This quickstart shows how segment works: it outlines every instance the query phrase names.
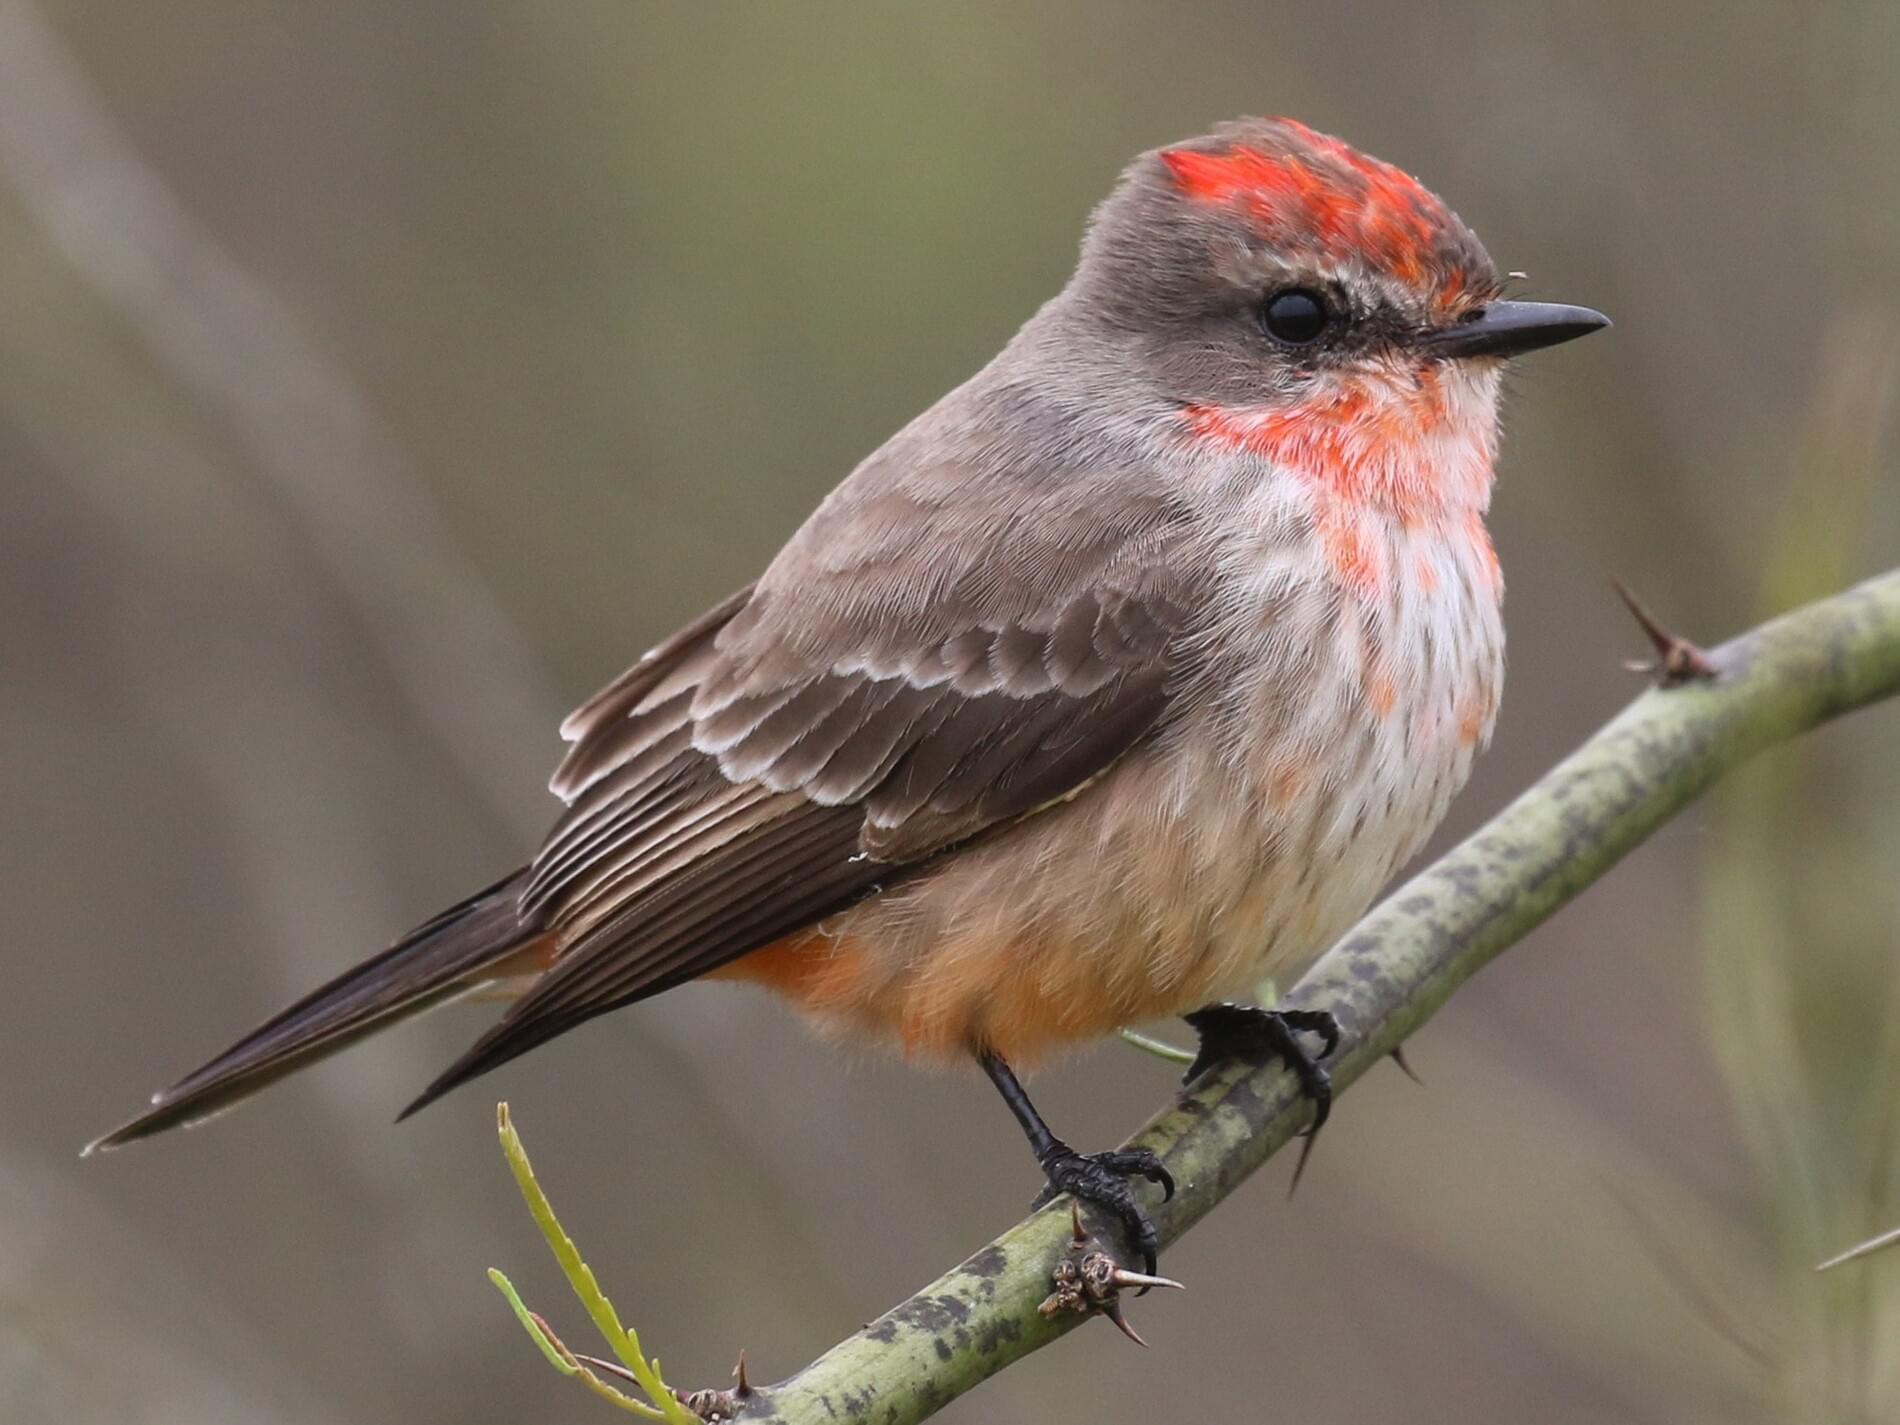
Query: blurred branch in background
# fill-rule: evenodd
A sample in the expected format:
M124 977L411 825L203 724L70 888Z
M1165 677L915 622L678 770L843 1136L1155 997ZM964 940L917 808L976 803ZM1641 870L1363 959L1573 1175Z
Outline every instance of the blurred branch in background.
M546 805L538 796L567 700L481 572L458 545L431 496L359 383L325 352L320 334L184 207L119 122L42 8L28 0L0 0L0 179L49 246L114 313L194 406L236 435L242 473L285 518L346 605L404 705L511 840L530 846L546 828ZM787 1145L795 1137L821 1153L830 1125L741 1124L728 1102L703 1094L704 1132L734 1145L726 1151L761 1181L798 1156ZM704 1031L685 1013L656 1019L645 1031L654 1061L683 1062ZM822 1296L827 1262L787 1230L787 1257ZM332 897L336 884L308 854L278 864L311 880L315 898ZM290 842L302 842L292 805L272 808ZM247 769L233 758L211 763L212 776L240 779ZM303 915L298 928L319 933L317 918ZM88 399L116 401L121 393L104 388ZM135 441L151 441L151 430L134 422Z
M1745 1234L1728 1274L1750 1285L1728 1308L1749 1318L1751 1336L1766 1343L1759 1393L1769 1418L1880 1422L1900 1418L1900 1298L1878 1288L1879 1263L1816 1277L1813 1264L1893 1220L1892 1188L1900 1173L1900 943L1895 932L1894 838L1900 835L1900 809L1876 797L1854 802L1842 778L1855 776L1798 742L1745 769L1714 798L1700 893L1701 951L1710 1040L1753 1163L1761 1230ZM1863 317L1836 322L1823 351L1781 514L1763 558L1760 609L1784 608L1838 587L1863 560L1883 476L1881 453L1900 369L1900 338L1890 321Z
M543 829L523 819L521 790L543 777L546 737L564 709L548 677L513 623L443 529L437 512L353 383L327 361L291 311L185 212L123 134L60 38L30 0L0 0L0 171L67 261L128 318L155 356L207 408L229 421L257 474L288 509L355 608L413 714L426 725L503 821L528 837Z
M1336 946L1284 1002L1290 1007L1331 1011L1343 1030L1332 1079L1342 1092L1435 1013L1464 981L1598 878L1716 779L1761 751L1849 711L1900 693L1900 569L1798 610L1706 653L1709 676L1653 688L1474 835L1391 895ZM790 1378L770 1387L752 1387L738 1404L743 1419L899 1425L922 1420L976 1384L1078 1325L1088 1306L1117 1307L1114 1291L1073 1298L1082 1310L1065 1310L1058 1266L1074 1254L1067 1203L1035 1214ZM1276 1063L1257 1068L1234 1064L1199 1078L1129 1141L1160 1153L1179 1189L1167 1203L1149 1206L1164 1244L1178 1239L1291 1137L1310 1111L1287 1071Z
M1860 1243L1818 1264L1815 1271L1821 1272L1833 1269L1900 1245L1900 1228L1894 1228Z

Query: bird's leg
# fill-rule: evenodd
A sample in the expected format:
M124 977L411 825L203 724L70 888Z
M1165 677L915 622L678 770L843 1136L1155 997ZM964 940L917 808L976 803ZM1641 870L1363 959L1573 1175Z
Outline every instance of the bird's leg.
M1332 1098L1331 1079L1322 1062L1339 1044L1339 1028L1333 1016L1325 1011L1275 1010L1219 1002L1183 1016L1199 1037L1199 1051L1182 1080L1188 1083L1224 1059L1237 1058L1248 1060L1280 1059L1294 1073L1303 1095L1314 1103L1314 1115L1292 1180L1296 1187L1318 1133L1329 1117ZM1300 1033L1312 1033L1322 1042L1318 1054L1312 1054L1299 1040Z
M1079 1154L1050 1131L1005 1060L993 1052L979 1053L978 1060L1020 1124L1048 1182L1031 1206L1036 1209L1063 1192L1110 1212L1125 1226L1132 1244L1141 1252L1145 1272L1153 1274L1157 1262L1158 1236L1155 1227L1136 1200L1127 1179L1139 1176L1161 1185L1165 1200L1173 1196L1174 1182L1156 1154L1146 1149L1113 1150L1091 1154Z

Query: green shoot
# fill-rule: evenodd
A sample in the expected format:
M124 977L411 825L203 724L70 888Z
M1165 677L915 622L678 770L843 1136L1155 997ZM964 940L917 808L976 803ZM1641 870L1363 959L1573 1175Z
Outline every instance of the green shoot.
M491 1267L488 1274L544 1357L563 1375L579 1378L591 1391L628 1412L671 1425L702 1425L699 1417L685 1406L661 1377L658 1361L645 1357L637 1332L621 1323L616 1311L559 1222L535 1176L504 1102L497 1109L498 1131L504 1153L529 1210L567 1280L595 1326L625 1370L575 1354L551 1331L544 1319L527 1308L505 1275ZM637 1384L647 1400L641 1401L615 1388L589 1368L594 1363Z

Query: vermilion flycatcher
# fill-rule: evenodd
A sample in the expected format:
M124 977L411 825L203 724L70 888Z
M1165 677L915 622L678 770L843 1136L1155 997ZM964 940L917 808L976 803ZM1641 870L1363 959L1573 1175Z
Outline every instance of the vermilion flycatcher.
M1117 1212L1152 1270L1155 1236L1126 1179L1171 1183L1151 1153L1077 1154L1046 1129L1009 1066L1139 1020L1191 1011L1205 1062L1236 1049L1271 1050L1292 1062L1325 1117L1325 1072L1294 1036L1331 1022L1216 1003L1272 977L1289 984L1344 930L1438 823L1493 726L1503 665L1499 569L1486 530L1503 359L1605 326L1590 309L1502 299L1499 274L1470 229L1411 177L1295 122L1247 120L1135 160L1092 220L1074 277L986 368L888 441L827 498L758 579L649 652L563 724L571 747L551 783L567 808L532 862L324 986L155 1098L150 1110L92 1145L110 1147L207 1115L382 1026L479 986L517 994L510 1010L407 1111L596 1015L702 977L761 981L852 1042L890 1041L912 1057L979 1061L1021 1121L1049 1183Z

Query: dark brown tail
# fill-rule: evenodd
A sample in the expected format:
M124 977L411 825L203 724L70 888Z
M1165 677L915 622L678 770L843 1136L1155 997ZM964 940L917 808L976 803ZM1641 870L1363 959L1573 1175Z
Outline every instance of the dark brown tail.
M378 1030L456 996L486 981L498 964L536 940L542 932L518 917L518 894L526 873L521 871L435 917L386 950L319 988L171 1087L153 1096L151 1109L88 1145L82 1155L117 1147L174 1126L197 1123L241 1101L280 1078L337 1051Z

